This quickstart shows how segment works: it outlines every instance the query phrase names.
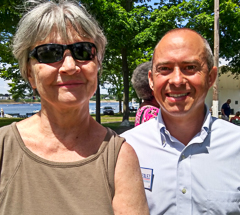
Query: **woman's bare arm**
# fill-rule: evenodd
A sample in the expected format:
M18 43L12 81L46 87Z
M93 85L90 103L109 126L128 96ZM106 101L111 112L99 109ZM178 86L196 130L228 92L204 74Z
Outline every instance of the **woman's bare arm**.
M142 177L137 156L133 148L129 144L125 142L122 146L119 154L115 170L115 194L112 205L113 205L114 213L116 215L124 214L125 215L149 215L149 211L146 199L143 183Z

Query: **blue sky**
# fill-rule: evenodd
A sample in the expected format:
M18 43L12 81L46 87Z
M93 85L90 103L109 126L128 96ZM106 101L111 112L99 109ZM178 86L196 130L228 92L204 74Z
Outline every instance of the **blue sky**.
M6 91L10 89L7 83L7 81L3 80L5 79L0 78L0 93L5 94L10 92Z

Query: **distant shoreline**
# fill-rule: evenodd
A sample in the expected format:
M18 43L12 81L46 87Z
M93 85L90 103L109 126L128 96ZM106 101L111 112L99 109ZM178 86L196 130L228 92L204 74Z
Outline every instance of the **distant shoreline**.
M0 106L2 104L6 105L4 104L41 104L41 102L14 102L12 101L8 102L4 101L0 101ZM119 101L111 100L101 100L101 102L117 103L119 103ZM89 103L96 103L96 101L91 101L90 99Z
M0 100L0 105L3 104L41 104L41 102L1 102Z

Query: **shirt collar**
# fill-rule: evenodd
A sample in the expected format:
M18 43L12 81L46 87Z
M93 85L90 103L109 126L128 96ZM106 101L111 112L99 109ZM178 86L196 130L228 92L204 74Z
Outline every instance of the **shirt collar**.
M210 112L206 104L205 106L206 113L205 115L203 124L200 132L197 134L195 136L189 143L190 145L192 142L197 143L202 143L209 133L210 133L211 129L212 121L212 117ZM175 140L176 140L175 138L171 136L171 135L167 130L164 122L162 116L161 112L161 108L160 108L157 119L158 123L158 129L160 132L162 140L162 144L163 146L166 145L166 140L165 135L168 135L170 140L173 142Z

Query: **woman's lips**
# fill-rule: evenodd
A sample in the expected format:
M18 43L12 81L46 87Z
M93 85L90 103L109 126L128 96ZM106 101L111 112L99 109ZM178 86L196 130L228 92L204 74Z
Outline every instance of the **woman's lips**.
M69 81L65 82L62 82L57 84L57 86L62 87L74 87L84 84L82 81Z

